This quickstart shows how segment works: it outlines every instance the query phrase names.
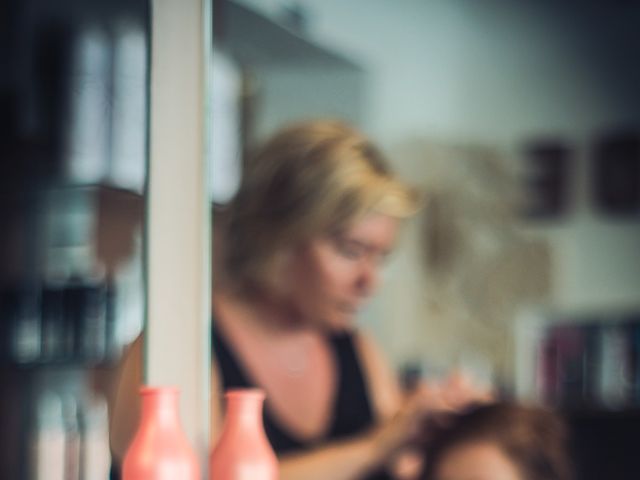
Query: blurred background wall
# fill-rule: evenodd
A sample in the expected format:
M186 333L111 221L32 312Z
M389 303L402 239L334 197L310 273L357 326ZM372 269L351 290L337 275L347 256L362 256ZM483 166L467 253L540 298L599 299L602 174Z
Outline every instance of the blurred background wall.
M598 146L607 136L622 131L638 132L640 124L640 93L636 87L640 78L640 37L636 32L640 10L635 2L620 2L614 6L601 2L561 3L544 2L384 1L305 1L291 2L243 0L243 4L281 21L292 4L305 21L297 22L306 37L352 60L359 69L342 72L343 83L327 81L325 67L306 68L303 63L270 65L255 75L260 86L252 134L262 139L286 120L317 115L337 115L354 121L381 144L402 174L440 196L453 194L462 201L443 215L443 228L456 229L467 244L448 254L459 261L443 274L415 267L424 264L424 217L408 225L402 247L387 268L387 284L362 320L373 328L396 364L423 362L436 370L453 362L484 364L483 371L495 371L510 385L514 380L513 326L522 308L531 305L568 315L596 312L605 316L637 307L640 290L640 225L637 214L608 214L598 203ZM502 258L510 247L524 249L500 272L490 274L482 263L491 249ZM528 203L545 202L544 197L557 196L557 205L541 215L522 215ZM455 285L464 277L473 284L442 289L451 274ZM471 237L491 223L484 239ZM497 285L491 293L478 287L487 282ZM524 283L519 292L506 291L515 282ZM501 207L510 214L499 216L490 213ZM512 192L508 198L494 195L497 190ZM472 212L468 206L482 204L481 212ZM477 302L468 301L475 287ZM344 78L352 79L347 89Z
M399 247L384 270L384 286L362 316L361 325L373 332L398 371L406 378L433 377L458 366L507 395L558 407L570 424L577 479L635 479L640 413L640 161L640 4L632 1L534 2L439 0L297 0L214 1L214 58L225 59L240 80L240 136L236 157L289 120L334 115L355 123L378 142L402 175L426 191L425 210L406 225ZM214 242L223 244L224 199L214 213ZM213 79L231 78L214 66Z

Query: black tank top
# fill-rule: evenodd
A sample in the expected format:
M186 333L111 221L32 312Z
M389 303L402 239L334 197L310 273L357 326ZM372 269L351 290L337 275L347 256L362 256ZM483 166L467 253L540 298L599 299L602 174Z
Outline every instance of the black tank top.
M338 376L337 392L334 401L331 426L321 441L310 442L297 438L279 425L266 408L263 410L264 428L270 442L277 455L308 450L334 440L344 439L365 431L373 425L374 417L359 359L355 348L353 334L349 333L333 334L328 338L331 349L336 361ZM212 348L220 371L223 390L252 387L256 386L237 360L232 350L219 332L214 328L212 332ZM366 478L373 480L382 480L392 478L383 471Z

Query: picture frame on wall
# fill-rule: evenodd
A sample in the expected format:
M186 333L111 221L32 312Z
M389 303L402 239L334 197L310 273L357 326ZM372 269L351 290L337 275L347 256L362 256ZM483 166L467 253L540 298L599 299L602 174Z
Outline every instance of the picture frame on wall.
M570 207L570 180L574 166L574 156L573 151L567 143L558 139L542 139L528 142L523 149L523 177L524 201L521 211L524 218L532 220L550 220L559 218L567 213Z
M620 129L604 134L594 142L592 149L590 179L591 202L594 210L602 214L617 216L640 216L640 129Z

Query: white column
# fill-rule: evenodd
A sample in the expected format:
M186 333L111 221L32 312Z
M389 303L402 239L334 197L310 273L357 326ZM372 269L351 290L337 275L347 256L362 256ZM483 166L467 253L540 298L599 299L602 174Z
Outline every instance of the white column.
M152 0L150 136L149 180L147 202L147 287L148 299L145 361L145 382L150 385L174 385L180 388L181 419L186 432L204 461L208 446L210 345L209 334L210 296L210 222L205 154L205 103L211 43L210 27L211 23L210 0Z

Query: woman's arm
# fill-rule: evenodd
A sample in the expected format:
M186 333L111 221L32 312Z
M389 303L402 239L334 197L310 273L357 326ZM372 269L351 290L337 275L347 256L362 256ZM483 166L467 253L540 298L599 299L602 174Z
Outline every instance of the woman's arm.
M212 357L210 383L210 443L211 447L215 446L222 431L224 415L223 412L223 389L221 385L221 375L219 369L216 364L214 359Z
M380 464L383 459L382 452L377 451L373 434L367 434L348 440L335 442L312 451L283 457L279 459L280 463L280 480L322 480L326 479L341 480L351 480L361 478Z
M368 383L370 397L379 419L384 421L394 416L401 409L407 395L401 388L397 379L382 352L370 336L364 333L358 333L355 337L358 351ZM411 395L424 409L434 415L439 416L463 409L474 403L486 403L495 400L490 389L473 384L469 378L460 372L455 371L441 382L432 383L420 382L412 391ZM391 458L388 468L397 478L409 480L415 478L421 470L425 460L421 449L408 447Z
M384 466L407 463L395 461L399 458L406 459L406 455L398 455L420 435L421 422L427 415L440 410L440 405L430 392L420 389L410 395L403 394L391 369L380 351L371 339L361 334L354 336L356 352L362 365L376 424L368 431L348 439L332 442L319 448L279 457L280 480L310 480L330 478L334 480L356 480L364 477L368 473ZM213 441L221 427L222 391L220 386L218 368L213 364L211 377L212 397L211 430ZM416 472L418 468L410 468L410 473ZM398 478L411 478L405 474Z
M313 450L283 456L279 457L280 480L313 480L317 479L348 480L356 480L383 465L398 451L418 433L419 420L425 414L422 399L416 396L402 403L395 415L366 432L343 441L336 441ZM212 446L220 432L222 419L221 408L222 392L219 380L219 371L215 364L212 366L211 389L211 420Z
M112 410L110 414L110 442L113 457L116 463L121 464L127 449L137 429L140 412L139 390L143 380L142 368L143 362L143 337L141 334L128 348L124 355L120 365L115 385Z
M374 398L374 409L389 408L388 415L380 424L367 432L348 440L332 443L327 446L303 453L280 457L280 480L312 480L316 479L353 480L360 478L370 471L384 464L415 436L419 420L426 412L423 399L417 395L405 401L398 400L399 407L395 412L391 412L392 402L396 400L396 394L391 391L384 395ZM110 427L112 452L115 460L121 462L137 427L140 409L138 390L142 383L143 342L140 336L128 349L121 364ZM211 434L212 446L217 441L222 425L222 392L220 384L218 367L212 363L211 374ZM381 382L378 388L384 389L385 382Z

